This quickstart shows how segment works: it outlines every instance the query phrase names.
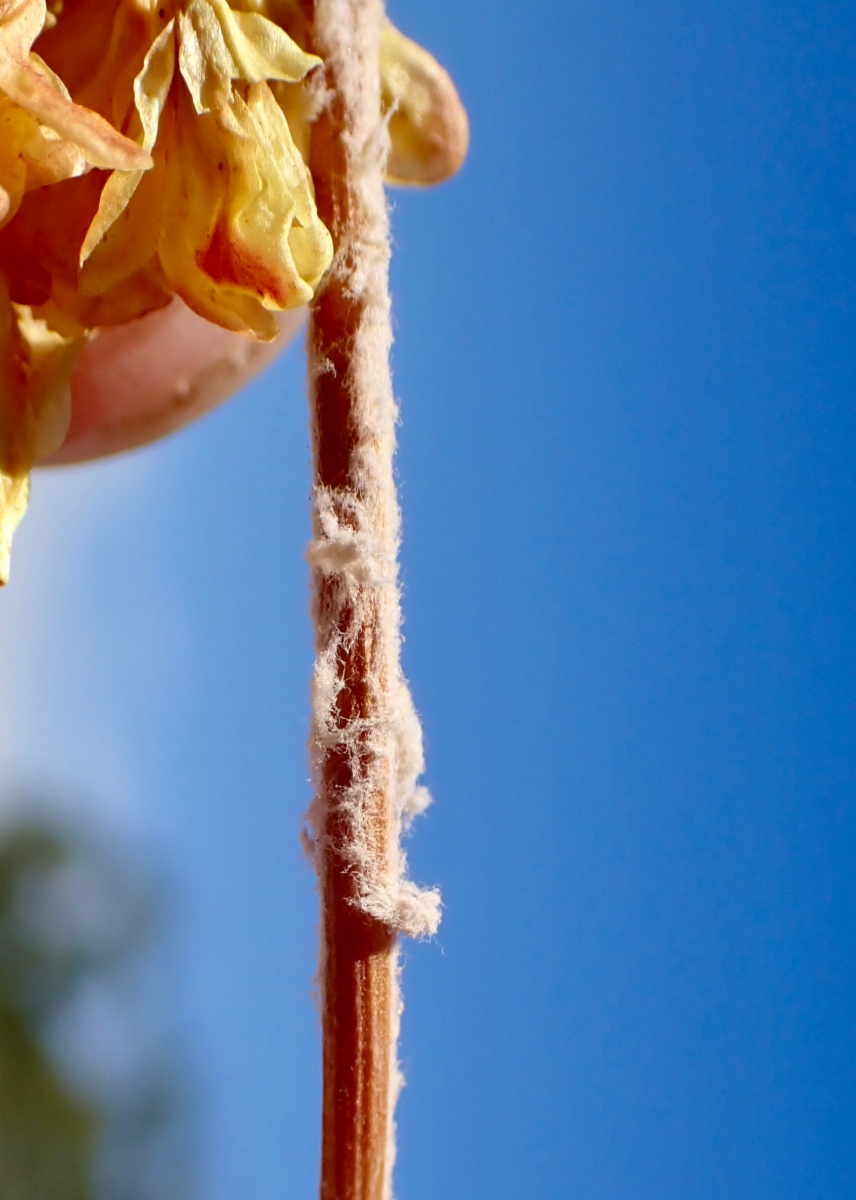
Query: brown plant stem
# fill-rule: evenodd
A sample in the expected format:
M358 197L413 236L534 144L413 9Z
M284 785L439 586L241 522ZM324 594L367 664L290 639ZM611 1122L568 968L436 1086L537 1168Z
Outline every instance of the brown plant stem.
M400 733L397 723L401 697L396 569L398 514L392 471L395 413L389 366L388 228L383 185L385 131L381 118L377 43L384 9L380 0L305 0L313 50L325 60L315 92L320 111L313 128L310 164L319 214L334 238L335 260L312 306L309 347L316 510L313 551L316 648L313 745L316 797L310 817L320 883L322 948L320 976L323 1054L322 1200L382 1200L389 1195L393 1152L392 1119L398 1080L396 1046L399 1009L395 920L383 910L384 898L394 893L399 871L396 795Z

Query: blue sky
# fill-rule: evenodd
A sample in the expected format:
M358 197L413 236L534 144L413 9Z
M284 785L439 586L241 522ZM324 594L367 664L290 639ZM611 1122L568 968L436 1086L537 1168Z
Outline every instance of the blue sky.
M416 879L443 887L447 912L436 943L408 946L398 1181L399 1200L687 1200L849 1200L856 1185L854 1118L854 435L854 18L845 3L593 1L522 6L399 0L390 15L450 67L472 116L472 157L460 178L435 193L395 193L396 382L403 410L398 467L404 513L405 661L425 727L433 807L408 849ZM228 407L158 448L93 468L41 474L20 540L13 584L2 598L3 708L16 714L0 745L7 778L41 779L137 828L170 864L182 894L177 999L207 1089L204 1200L266 1200L313 1195L317 1171L318 1049L313 1001L315 896L296 838L309 791L304 750L311 651L305 569L309 482L302 358L297 350Z

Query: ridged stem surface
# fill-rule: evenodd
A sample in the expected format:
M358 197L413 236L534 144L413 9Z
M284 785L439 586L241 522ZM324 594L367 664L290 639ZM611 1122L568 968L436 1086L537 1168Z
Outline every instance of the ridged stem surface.
M397 870L395 683L398 678L398 596L395 566L399 525L392 470L395 415L389 363L391 336L388 284L388 228L383 179L385 133L380 112L378 41L384 7L375 0L308 0L312 47L324 60L314 92L321 112L314 123L310 164L319 214L334 238L335 261L312 306L309 347L315 499L314 606L317 654L313 740L316 796L312 819L321 896L322 949L320 978L323 1048L322 1200L383 1200L389 1193L393 1151L391 1132L397 1082L396 1046L399 1008L396 963L396 932L390 923L366 911L366 898L376 884L381 892Z

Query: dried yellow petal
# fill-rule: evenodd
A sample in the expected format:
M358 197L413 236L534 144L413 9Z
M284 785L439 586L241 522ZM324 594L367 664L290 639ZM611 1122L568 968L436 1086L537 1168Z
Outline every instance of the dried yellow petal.
M427 186L441 182L457 172L466 158L469 136L466 112L449 75L431 55L387 22L381 33L380 62L383 106L390 117L391 152L387 170L387 181L392 184ZM233 7L258 11L282 28L300 45L304 45L309 33L306 17L299 0L235 0ZM289 121L294 139L305 158L314 104L305 102L298 89L274 87L274 92ZM235 13L239 20L247 19L243 14Z
M233 11L225 0L209 0L221 26L226 44L235 64L236 72L232 77L250 83L258 83L274 80L294 83L302 80L312 68L320 64L321 60L317 56L305 53L288 34L272 21L259 14Z
M25 148L37 124L17 105L0 92L0 225L11 218L17 210L26 189L28 169L28 163Z
M306 304L332 256L331 239L317 217L308 173L292 142L287 123L265 84L249 86L246 101L236 94L230 104L202 117L196 116L188 96L179 95L174 148L167 152L181 167L168 170L169 187L167 209L159 243L160 259L170 285L199 316L266 341L276 336L278 327L271 312Z
M220 24L212 7L206 0L191 0L185 11L178 14L179 39L179 66L182 77L192 98L196 113L202 115L210 112L219 103L227 102L231 96L231 81L236 68L225 42Z
M78 354L85 341L86 334L54 311L38 317L29 308L11 304L4 280L0 279L0 586L8 581L12 536L25 511L29 494L29 470L35 460L57 448L64 439L70 417L70 376Z
M45 22L45 0L0 0L0 90L38 121L78 148L88 163L103 168L144 169L152 165L150 156L115 130L102 117L72 101L58 89L40 61L33 61L30 51Z
M137 119L126 127L154 155L155 167L149 174L115 171L103 189L97 213L81 243L80 294L104 297L157 256L167 287L208 320L267 341L278 334L272 311L306 304L333 256L330 238L317 216L309 174L291 136L288 123L261 75L280 81L298 81L319 61L295 45L286 33L261 15L233 13L224 0L192 0L155 40L133 84Z
M145 151L151 153L156 143L160 121L174 76L175 56L174 22L170 21L154 41L145 58L142 69L133 82L136 118L134 133ZM126 208L144 176L144 171L114 171L102 190L97 215L89 228L80 251L80 265L84 264L94 249Z
M451 79L443 67L425 50L387 22L381 33L381 77L383 105L390 113L391 152L387 167L387 180L392 183L407 185L428 185L442 182L459 170L466 156L469 139L469 129L466 113Z
M68 378L87 331L132 320L166 304L176 293L199 315L224 327L267 341L279 332L273 313L310 301L333 257L332 241L317 213L307 161L313 120L326 93L308 78L321 61L306 50L308 31L300 0L66 0L48 25L44 0L0 0L0 581L6 578L10 537L27 503L29 466L61 441L68 414ZM387 24L381 35L381 90L392 142L387 178L395 183L430 184L446 178L460 166L468 144L467 118L449 76L428 53Z

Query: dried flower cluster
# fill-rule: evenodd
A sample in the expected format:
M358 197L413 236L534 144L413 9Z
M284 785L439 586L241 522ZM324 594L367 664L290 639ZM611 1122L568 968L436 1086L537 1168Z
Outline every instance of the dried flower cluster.
M70 378L79 349L102 327L125 323L166 305L174 294L209 322L268 341L278 332L274 313L308 303L332 258L331 237L315 211L314 186L306 165L313 118L325 100L314 80L320 59L304 50L309 38L299 0L59 0L0 0L0 584L7 579L12 534L27 505L30 466L62 444L70 416ZM432 57L387 24L381 37L381 92L391 120L390 182L421 184L436 183L456 170L466 151L466 121L448 76Z

